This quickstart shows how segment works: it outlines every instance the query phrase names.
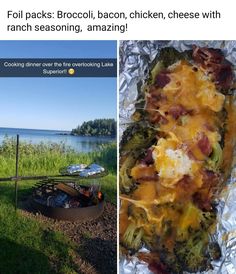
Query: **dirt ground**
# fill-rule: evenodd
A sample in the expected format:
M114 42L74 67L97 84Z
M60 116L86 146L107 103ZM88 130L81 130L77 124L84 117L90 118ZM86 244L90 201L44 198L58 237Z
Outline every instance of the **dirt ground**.
M47 225L49 229L56 230L63 233L78 245L78 250L76 253L75 264L79 266L79 273L84 274L110 274L117 273L117 211L116 206L108 202L106 202L103 214L95 220L82 223L78 222L61 221L57 221L32 211L27 203L24 202L24 206L22 206L21 213L37 220Z

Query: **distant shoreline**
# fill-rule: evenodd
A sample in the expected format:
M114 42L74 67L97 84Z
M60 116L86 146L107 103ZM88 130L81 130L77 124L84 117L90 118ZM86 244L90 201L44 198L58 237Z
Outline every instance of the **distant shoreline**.
M82 137L100 137L105 138L103 137L112 138L116 138L116 136L114 135L86 135L71 133L72 132L68 133L56 133L56 135L62 135L69 136L73 136L77 137L75 136Z
M52 131L57 132L68 133L72 132L70 130L50 129L39 129L23 128L7 127L0 127L0 130L18 130L33 131Z

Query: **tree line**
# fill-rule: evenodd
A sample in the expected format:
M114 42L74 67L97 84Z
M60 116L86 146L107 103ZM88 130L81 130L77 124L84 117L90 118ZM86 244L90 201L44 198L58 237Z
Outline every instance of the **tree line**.
M82 122L84 123L80 126L79 124L76 129L72 129L71 134L73 135L92 136L109 136L113 137L116 136L116 123L115 119L96 119L92 121Z

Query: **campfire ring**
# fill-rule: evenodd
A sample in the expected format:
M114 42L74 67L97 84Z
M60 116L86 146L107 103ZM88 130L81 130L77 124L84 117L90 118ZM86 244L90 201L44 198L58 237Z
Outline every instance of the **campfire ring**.
M51 189L57 186L62 181L58 180L48 181L47 179L46 181L42 181L37 184L33 189L33 193L31 199L31 204L34 209L35 210L48 217L59 220L64 220L76 222L81 222L90 221L95 219L102 215L104 210L104 206L105 202L103 192L97 204L81 207L70 208L56 207L52 206L43 204L36 199L37 195L37 191L41 190L42 188ZM89 188L88 186L80 185L76 185L86 190Z

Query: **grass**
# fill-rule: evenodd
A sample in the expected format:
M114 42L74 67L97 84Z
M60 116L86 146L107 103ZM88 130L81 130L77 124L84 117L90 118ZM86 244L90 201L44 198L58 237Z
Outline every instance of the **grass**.
M51 231L39 224L39 223L28 218L20 215L10 206L6 204L7 205L1 205L0 212L0 243L1 247L0 260L0 273L8 274L19 273L65 273L62 268L67 267L67 273L75 273L80 271L75 268L73 261L73 253L75 252L75 248L71 242L67 241L61 233Z
M116 173L116 144L114 143L102 145L98 151L87 153L77 153L71 149L67 149L63 143L59 144L51 143L29 144L21 141L19 152L20 157L19 166L19 175L41 175L45 174L52 175L58 172L61 167L77 163L82 163L89 164L95 162L102 165L106 168L112 173ZM15 149L16 143L13 138L5 138L3 142L0 146L0 176L12 176L15 172Z
M14 210L14 182L0 182L0 245L1 249L0 254L0 273L8 274L47 273L63 273L67 274L80 273L79 266L74 264L75 253L77 248L73 243L66 239L64 235L58 232L49 230L46 226ZM116 144L111 144L104 146L98 151L87 153L77 153L67 148L62 144L46 144L42 143L37 145L21 143L20 148L19 175L53 175L58 174L59 169L70 164L81 163L89 164L94 162L103 166L109 171L109 175L99 180L107 199L113 203L116 203ZM15 172L15 140L6 138L0 147L0 177L7 177L14 176ZM31 188L35 181L19 181L19 199L31 193ZM88 180L84 180L80 182L84 184L91 182Z

